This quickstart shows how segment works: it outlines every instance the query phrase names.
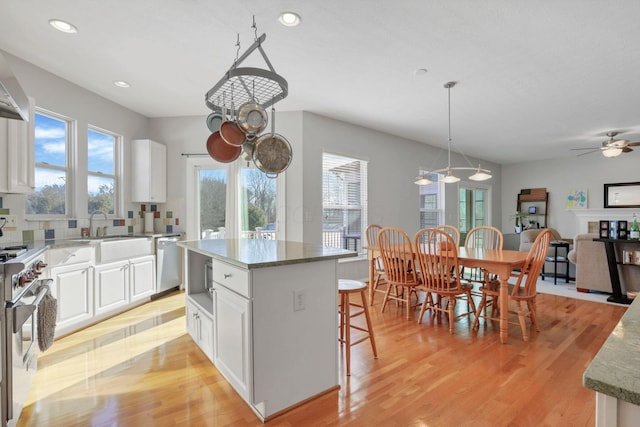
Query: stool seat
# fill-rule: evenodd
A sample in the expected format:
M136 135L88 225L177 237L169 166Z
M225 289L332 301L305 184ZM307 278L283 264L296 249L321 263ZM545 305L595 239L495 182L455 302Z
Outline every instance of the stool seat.
M338 286L339 296L340 332L339 342L346 345L346 374L350 376L350 348L354 345L369 339L373 350L374 358L377 358L377 354L371 321L366 298L367 284L360 281L344 279L338 279ZM366 321L366 328L351 323L351 319L364 314ZM366 333L366 335L354 341L351 340L351 328ZM356 303L349 300L349 295L359 293L361 296L361 304ZM359 308L360 310L352 312L351 307Z

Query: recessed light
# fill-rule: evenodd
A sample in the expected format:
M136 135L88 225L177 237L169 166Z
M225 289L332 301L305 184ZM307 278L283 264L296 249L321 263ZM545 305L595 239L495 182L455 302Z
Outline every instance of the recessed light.
M131 87L131 84L125 81L119 80L117 80L113 82L114 85L123 88L127 88Z
M281 24L288 27L293 27L299 25L301 21L301 19L299 15L293 12L284 12L282 13L281 13L278 19Z
M77 27L70 23L62 20L56 19L50 19L48 22L52 27L61 32L73 34L78 32L78 31Z

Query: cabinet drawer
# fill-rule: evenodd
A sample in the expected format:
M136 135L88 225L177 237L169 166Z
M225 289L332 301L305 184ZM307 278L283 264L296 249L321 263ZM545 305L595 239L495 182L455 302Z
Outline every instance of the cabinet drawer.
M232 265L214 259L212 262L212 277L213 281L239 294L248 298L250 297L249 292L249 273L248 271Z
M93 248L89 246L69 246L71 247L51 248L45 253L50 267L69 265L84 262L91 262L92 260Z

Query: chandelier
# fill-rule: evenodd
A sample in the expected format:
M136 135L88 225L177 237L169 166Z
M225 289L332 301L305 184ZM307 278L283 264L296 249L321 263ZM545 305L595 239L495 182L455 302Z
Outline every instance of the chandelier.
M455 86L457 82L452 81L445 83L444 87L448 90L448 164L446 168L444 168L428 171L422 174L416 179L415 184L420 185L427 185L433 182L427 178L429 174L443 174L446 176L440 180L446 183L454 183L460 181L460 178L454 175L454 172L459 171L468 170L475 171L469 178L470 180L477 181L484 181L492 178L491 171L480 167L473 167L469 161L463 153L462 154L465 159L469 163L469 167L451 167L451 110L450 92L451 88Z

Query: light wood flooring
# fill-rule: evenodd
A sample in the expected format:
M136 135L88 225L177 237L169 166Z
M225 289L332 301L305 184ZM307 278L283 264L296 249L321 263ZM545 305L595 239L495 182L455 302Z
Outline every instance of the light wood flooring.
M482 324L477 334L471 332L467 320L456 320L455 334L449 335L447 318L438 321L428 314L422 324L405 320L403 308L390 305L383 315L379 311L382 294L378 294L372 313L379 357L374 361L368 340L353 347L351 377L345 377L343 362L339 376L341 388L271 420L267 425L280 426L594 426L595 392L582 387L582 374L624 312L625 307L542 294L538 296L538 316L541 332L531 334L531 342L522 342L518 326L511 326L508 344L500 344L497 324ZM185 329L184 294L177 292L56 341L39 359L39 370L17 426L257 426L261 423L188 336Z

